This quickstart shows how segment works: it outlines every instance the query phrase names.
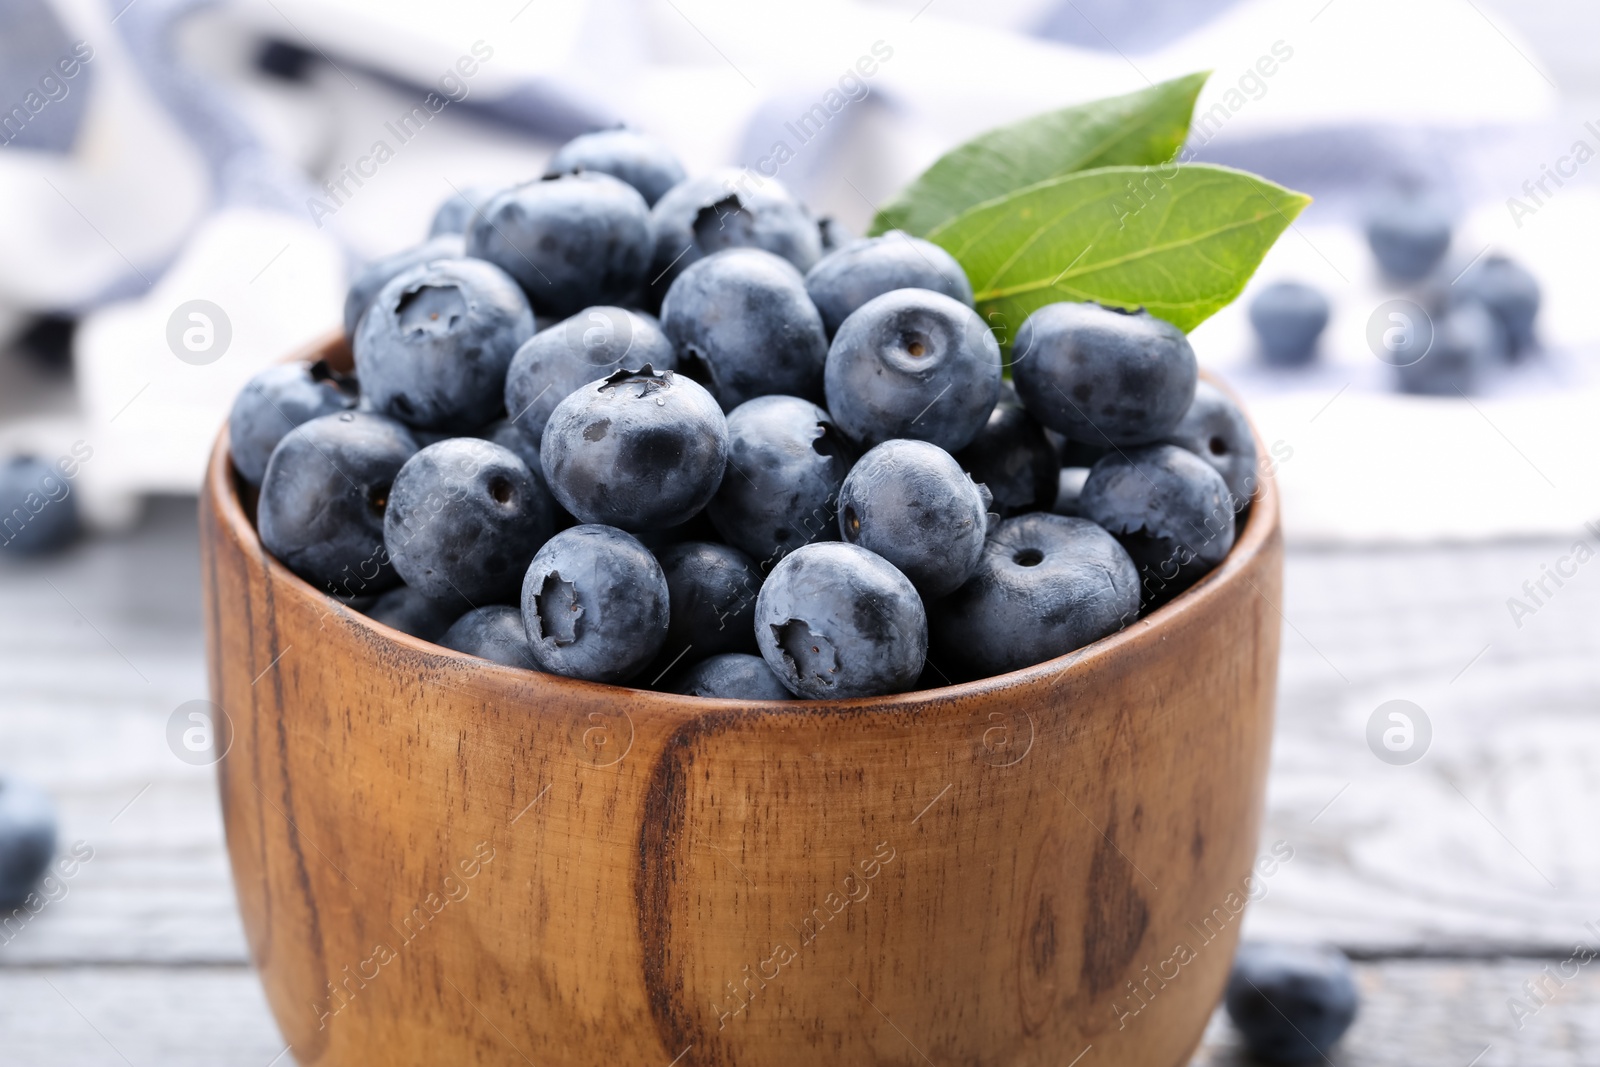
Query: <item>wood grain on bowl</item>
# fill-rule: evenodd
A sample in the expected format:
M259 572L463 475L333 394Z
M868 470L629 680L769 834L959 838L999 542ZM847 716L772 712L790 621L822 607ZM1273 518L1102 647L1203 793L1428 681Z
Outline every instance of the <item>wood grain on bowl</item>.
M1177 1067L1197 1045L1224 982L1254 874L1277 669L1282 558L1275 490L1266 477L1239 545L1214 573L1158 613L1087 649L1007 676L925 692L846 702L742 704L614 688L496 666L417 641L346 609L295 577L264 552L246 516L223 444L216 448L201 505L212 698L230 717L233 745L219 767L228 845L249 944L283 1035L302 1065L573 1064L748 1065L896 1063L1058 1065L1092 1050L1093 1062Z

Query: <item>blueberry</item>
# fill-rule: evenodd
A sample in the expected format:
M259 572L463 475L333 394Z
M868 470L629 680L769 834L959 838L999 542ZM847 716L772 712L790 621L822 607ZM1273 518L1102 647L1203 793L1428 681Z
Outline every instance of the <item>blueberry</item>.
M405 463L394 479L383 521L384 538L390 561L407 585L434 599L459 596L474 605L515 600L529 560L554 531L552 500L524 462L509 450L477 438L453 438L422 448Z
M900 289L871 299L849 316L839 328L827 356L825 382L828 407L843 432L866 447L896 438L925 439L953 453L969 444L985 424L1000 395L1001 359L997 342L972 309L948 296L923 289Z
M930 621L937 663L968 677L985 677L1024 668L1065 654L1114 632L1135 619L1139 608L1139 578L1132 559L1110 534L1089 520L1036 512L1003 521L985 544L975 573L959 590L930 606Z
M1307 364L1315 358L1317 341L1328 323L1331 313L1331 304L1325 295L1311 286L1295 282L1281 282L1264 287L1253 300L1249 309L1249 318L1258 338L1264 360L1270 365L1287 367Z
M1147 609L1166 602L1220 562L1233 545L1235 526L1228 488L1219 472L1192 452L1173 445L1158 444L1107 455L1094 465L1082 489L1078 504L1084 515L1109 531L1124 547L1138 569L1142 601Z
M584 173L541 179L499 193L468 228L466 254L491 261L518 281L539 313L567 317L586 307L625 303L646 280L652 247L649 210L637 190L607 174Z
M989 497L945 450L921 440L892 440L872 448L853 466L840 491L839 524L844 540L878 554L901 571L926 598L940 597L958 588L973 572L983 551L988 527Z
M442 599L430 599L411 587L403 585L382 593L364 612L369 618L401 632L425 641L437 642L454 621L472 606L455 594Z
M616 128L581 135L563 145L547 163L546 176L584 171L605 173L634 187L648 205L654 205L669 189L686 179L684 168L672 151L655 138L627 128Z
M229 418L230 455L235 469L246 482L259 487L272 451L286 433L308 420L354 408L358 398L354 381L333 371L325 361L301 362L271 366L253 376L235 398Z
M1368 242L1384 273L1390 278L1402 282L1423 279L1440 261L1450 245L1452 226L1450 216L1436 198L1415 190L1398 190L1375 199L1369 210L1366 226Z
M808 699L865 697L905 691L918 682L927 654L927 622L923 603L908 578L881 557L855 545L831 542L806 545L792 552L772 569L757 598L755 635L765 662L791 692Z
M702 386L670 370L658 373L648 365L637 371L622 370L573 392L557 406L546 425L540 450L547 482L559 503L581 521L640 530L683 523L706 505L722 481L728 454L727 423L719 407Z
M1270 1063L1287 1064L1326 1060L1326 1054L1349 1027L1356 1015L1359 1000L1350 961L1335 947L1246 942L1239 947L1226 988L1225 1002L1229 1016L1240 1031L1253 1058Z
M808 296L803 278L787 261L761 249L739 247L705 257L682 272L669 289L662 304L662 328L678 349L680 370L702 381L727 411L757 396L781 394L820 399L828 343L820 316Z
M1002 517L1049 509L1057 494L1057 474L1061 465L1056 451L1042 428L1018 403L1006 403L1004 394L973 441L955 455L957 461L977 482L986 486L993 498L992 510Z
M464 243L459 235L446 234L432 237L424 243L371 261L357 273L348 291L344 308L344 326L346 336L353 339L357 333L361 319L379 293L390 280L419 266L441 259L457 259L463 255Z
M1193 349L1181 330L1143 310L1128 312L1091 303L1063 302L1047 305L1033 312L1019 328L1013 347L1013 379L1024 405L1040 422L1072 439L1095 445L1134 445L1158 440L1172 430L1192 402L1198 369Z
M512 667L534 670L539 669L532 653L520 608L496 604L473 609L460 617L436 642L443 647Z
M606 377L623 368L639 368L647 363L660 372L677 368L674 346L651 315L614 306L595 306L536 333L518 349L508 370L505 389L505 407L516 428L533 443L539 443L551 413L562 400L580 387Z
M674 691L685 695L714 698L748 700L792 700L793 696L760 656L742 653L727 653L709 657L694 665L675 682Z
M656 656L666 639L669 617L669 593L665 577L657 561L637 539L617 528L599 525L579 525L553 536L534 558L523 583L521 602L523 620L535 663L549 673L615 684L629 680Z
M796 397L771 396L754 399L734 409L728 418L728 470L707 511L721 537L768 567L793 549L816 540L834 540L839 536L836 521L838 492L855 458L854 451L834 426L826 410Z
M1073 517L1082 517L1081 494L1090 472L1090 468L1082 467L1062 467L1059 474L1055 501L1051 509L1054 514Z
M821 315L828 334L831 338L845 319L870 299L901 288L920 288L939 292L972 308L974 302L971 286L960 264L941 247L897 230L859 241L825 256L805 276L806 288Z
M473 436L501 446L516 454L528 467L535 480L550 502L554 528L558 530L576 524L576 520L556 502L545 479L537 440L531 440L508 418L502 418L476 431Z
M1231 496L1235 511L1241 510L1251 500L1257 485L1257 453L1253 431L1241 409L1228 395L1208 382L1201 381L1197 385L1193 403L1175 428L1162 441L1186 449L1206 461L1222 476Z
M1485 372L1506 355L1507 339L1500 323L1487 308L1475 302L1465 302L1446 310L1435 320L1431 345L1419 361L1394 368L1401 388L1408 393L1446 397L1469 396L1479 390Z
M757 651L753 628L756 597L763 580L754 562L744 553L727 545L704 542L683 542L659 550L656 555L664 573L669 592L670 614L668 635L661 656L670 664L692 651L693 660L724 653Z
M399 275L384 286L357 332L353 348L365 406L423 430L468 430L495 419L502 406L506 370L517 348L533 334L533 319L526 300L514 281L494 265L473 259L438 260Z
M384 416L366 412L346 412L313 419L288 433L273 452L264 476L258 506L258 531L264 546L291 571L335 596L377 593L400 582L384 547L384 515L392 483L405 462L418 450L406 426Z
M1534 346L1534 324L1541 301L1540 287L1536 278L1522 266L1502 255L1490 255L1467 269L1454 286L1460 297L1482 303L1499 321L1508 339L1509 351L1513 358L1521 355Z
M55 808L49 797L36 787L15 778L0 778L0 907L9 910L21 906L47 869L56 849L57 823Z
M700 259L720 250L737 247L759 247L782 257L802 273L810 269L821 256L821 234L809 211L777 180L754 178L750 172L736 168L725 168L700 177L688 179L669 190L650 211L654 239L654 255L649 274L652 290L661 295L682 271Z
M454 193L439 205L430 224L429 239L449 235L463 236L474 219L501 189L496 188L475 186ZM459 250L454 254L461 255Z
M22 455L0 462L0 551L20 555L42 554L63 549L73 542L81 532L76 497L72 495L70 482L59 465L54 467L31 455Z

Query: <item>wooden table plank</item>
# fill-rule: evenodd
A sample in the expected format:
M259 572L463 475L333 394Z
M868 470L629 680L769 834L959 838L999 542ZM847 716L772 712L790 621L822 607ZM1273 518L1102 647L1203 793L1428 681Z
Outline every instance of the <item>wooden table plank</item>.
M250 968L232 967L0 968L0 1062L17 1067L285 1067L294 1062L271 1019L258 980Z
M222 829L213 769L191 766L176 758L165 740L168 718L180 704L207 696L200 626L197 534L192 500L155 501L146 522L128 536L89 541L61 558L0 565L0 772L20 773L47 789L58 800L63 850L81 841L94 855L64 887L67 892L0 951L0 967L15 963L245 963L247 955L222 844Z
M1590 563L1558 589L1518 629L1505 602L1568 552L1570 541L1472 547L1291 554L1287 578L1286 632L1265 841L1286 840L1297 850L1250 917L1248 929L1257 936L1320 937L1375 953L1445 946L1482 951L1559 951L1584 935L1583 922L1600 918L1600 842L1590 825L1600 800L1600 629L1600 563ZM1410 766L1388 766L1368 748L1365 726L1374 709L1391 698L1414 701L1432 721L1433 739L1425 757Z

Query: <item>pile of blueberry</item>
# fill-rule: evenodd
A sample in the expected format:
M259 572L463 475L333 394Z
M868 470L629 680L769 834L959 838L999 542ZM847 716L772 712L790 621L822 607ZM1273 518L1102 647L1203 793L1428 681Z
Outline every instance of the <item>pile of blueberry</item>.
M427 243L370 265L353 283L345 312L356 378L315 363L277 366L254 378L233 406L230 447L238 475L260 489L256 518L263 545L303 579L402 632L501 663L595 681L738 699L839 698L886 694L1002 673L1054 658L1110 634L1186 588L1225 557L1256 486L1255 446L1248 424L1230 398L1197 379L1195 356L1183 332L1147 313L1065 302L1042 308L1021 325L1009 352L1013 384L960 265L940 247L899 232L851 241L773 182L732 170L692 179L659 143L629 130L583 135L560 150L545 177L493 193L471 190L442 205Z
M1439 198L1413 186L1400 186L1375 198L1367 209L1366 238L1389 290L1421 307L1427 320L1413 325L1428 336L1417 344L1415 359L1408 350L1386 358L1395 364L1396 383L1403 392L1443 396L1472 395L1493 368L1522 362L1536 347L1535 324L1542 293L1534 275L1504 254L1491 253L1464 265L1446 258L1454 236L1451 215ZM1325 295L1309 285L1289 280L1264 287L1252 302L1249 313L1264 361L1272 367L1304 366L1315 358L1317 341L1330 320L1331 304Z

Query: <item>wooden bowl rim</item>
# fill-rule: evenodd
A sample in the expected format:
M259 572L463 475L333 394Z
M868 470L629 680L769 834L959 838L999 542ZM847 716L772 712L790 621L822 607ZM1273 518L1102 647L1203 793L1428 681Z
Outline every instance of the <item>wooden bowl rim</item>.
M1085 672L1146 632L1175 623L1186 614L1202 613L1224 594L1224 585L1248 580L1245 571L1268 547L1278 534L1279 500L1273 474L1263 463L1258 472L1258 485L1245 527L1225 559L1199 581L1159 609L1111 635L1056 658L1013 671L967 682L883 696L832 700L767 701L689 696L588 681L506 666L422 640L389 627L316 590L267 551L245 512L229 451L229 425L225 419L208 463L205 487L220 528L239 549L251 551L276 589L302 597L322 597L350 623L368 628L371 638L512 684L535 678L557 699L565 693L611 693L675 708L721 713L736 708L765 713L800 712L909 711L935 702L994 697L1003 692L1029 686L1061 684L1076 670ZM289 357L287 361L324 359L332 347L344 344L340 332ZM1238 400L1236 394L1209 372L1201 369L1200 376ZM1262 439L1250 420L1259 458L1265 456Z

